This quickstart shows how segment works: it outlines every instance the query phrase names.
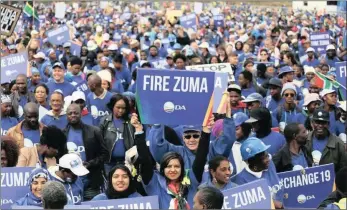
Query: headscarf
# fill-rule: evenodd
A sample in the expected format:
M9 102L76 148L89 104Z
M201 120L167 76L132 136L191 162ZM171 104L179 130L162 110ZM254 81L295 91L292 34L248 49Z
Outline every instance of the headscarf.
M108 183L107 188L105 193L108 199L114 199L127 198L132 194L136 192L135 183L135 182L130 171L125 165L119 164L114 167L113 167L109 173L108 179ZM114 188L112 184L112 177L114 173L117 169L120 169L126 172L129 177L130 181L129 182L129 186L125 191L121 192L117 192Z
M27 181L29 188L29 193L25 196L27 201L27 205L30 206L38 206L42 207L42 202L41 198L36 197L32 192L32 183L38 178L45 178L48 182L50 179L49 174L47 170L42 168L36 168L32 170L30 175Z

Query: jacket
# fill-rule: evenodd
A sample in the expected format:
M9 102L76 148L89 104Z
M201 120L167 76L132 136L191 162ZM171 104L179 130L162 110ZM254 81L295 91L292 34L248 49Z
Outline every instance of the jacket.
M347 154L345 151L344 143L338 137L333 134L329 133L328 141L327 144L322 153L322 156L320 160L319 165L334 163L335 172L339 171L343 167L347 166ZM310 153L311 154L313 150L313 132L309 132L307 142L305 146L309 154Z
M20 123L13 127L8 130L7 135L15 139L19 148L23 148L24 146L24 136L22 130L22 125L24 121L24 120L20 122ZM42 134L42 130L44 126L42 123L39 123L40 136Z
M343 198L346 197L343 193L337 190L333 191L331 194L330 193L328 197L319 204L318 209L325 209L328 205L333 203L338 202Z
M103 172L103 164L109 155L107 150L106 145L102 136L100 129L97 127L81 123L82 134L83 144L84 144L87 163L86 167L90 172L87 177L90 179L92 188L99 188L103 183L102 170ZM71 126L68 124L66 128L63 131L67 137Z
M289 148L288 144L286 144L282 149L278 151L278 152L272 159L276 167L276 169L277 173L289 171L292 171L293 167L294 167L292 163L292 157ZM302 146L301 149L304 155L308 165L310 167L312 166L313 160L311 153L308 153L306 147Z
M18 93L17 92L13 92L15 93L11 94L11 98L14 114L15 112L15 117L19 118L20 117L19 114L18 110L19 108L19 103L20 97ZM27 101L28 102L36 102L36 100L34 94L35 93L33 93L28 90L26 95ZM23 108L24 110L24 107Z
M42 164L39 158L37 148L38 147L35 146L31 147L25 147L20 150L20 154L18 160L17 166L15 167L37 167L37 165L38 163L41 167L42 165ZM56 159L56 158L52 157L54 158L45 158L44 161L46 163L47 169L52 166L54 166L57 164Z
M111 161L111 157L114 146L116 142L117 136L117 131L115 127L114 128L113 118L113 114L105 116L101 119L99 126L106 146L108 151L108 159L105 159L105 163L109 163ZM120 129L123 135L124 143L125 147L125 151L129 150L131 148L135 145L134 136L135 130L129 121L125 121Z

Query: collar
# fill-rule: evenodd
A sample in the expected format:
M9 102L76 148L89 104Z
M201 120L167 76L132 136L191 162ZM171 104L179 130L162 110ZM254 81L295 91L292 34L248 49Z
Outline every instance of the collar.
M95 93L93 93L93 99L98 99L96 98L103 99L104 99L106 95L107 91L107 90L104 89L103 93L99 96L95 95Z
M53 116L54 117L53 111L51 110L46 113L46 114L50 116ZM59 116L66 115L66 112L63 110L62 110L59 115Z
M337 147L335 145L336 141L335 140L329 130L328 141L326 147L333 148ZM312 131L311 131L308 136L307 140L311 142L311 146L313 141L314 136L314 132Z
M247 171L251 174L259 179L263 176L262 175L263 171L259 172L254 172L251 170L250 169L248 163L245 168L246 170Z

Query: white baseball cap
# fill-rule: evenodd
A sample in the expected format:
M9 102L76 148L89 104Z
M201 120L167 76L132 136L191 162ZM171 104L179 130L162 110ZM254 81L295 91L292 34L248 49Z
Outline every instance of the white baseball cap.
M309 47L306 51L306 53L311 52L315 52L315 49L311 47Z
M96 32L102 32L102 27L98 25L96 28Z
M113 50L118 50L118 46L115 44L110 44L112 45L108 46L108 50L115 51Z
M106 33L102 35L104 41L108 41L110 39L110 35L107 33Z
M335 46L331 44L329 44L326 48L326 50L335 50Z
M338 107L342 109L342 110L346 112L346 107L347 109L346 105L347 107L346 101L340 101L337 103L339 103Z
M322 97L322 99L325 95L336 92L334 89L324 89L319 93L320 97Z
M304 70L305 74L310 73L315 73L316 72L314 68L310 66L305 65L304 68Z
M81 99L85 101L86 101L84 92L80 91L76 91L72 93L72 101L76 101Z
M71 154L66 154L59 159L59 164L57 165L63 168L71 170L72 172L73 173L78 176L83 176L89 173L89 170L84 167L81 159L78 154L74 153L69 153Z
M45 59L45 54L43 52L39 52L32 57L36 58L40 58Z

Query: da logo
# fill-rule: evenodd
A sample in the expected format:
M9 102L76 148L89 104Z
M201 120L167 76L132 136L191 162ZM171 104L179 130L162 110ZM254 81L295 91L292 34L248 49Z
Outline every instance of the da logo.
M109 114L108 111L98 110L98 108L94 105L92 105L91 108L91 114L94 118L95 119L99 117L101 117Z
M163 107L165 112L167 113L171 113L175 111L175 110L177 111L186 110L185 106L183 105L176 105L172 102L169 101L164 103L164 107Z
M73 153L77 152L80 153L85 151L85 150L84 146L78 146L73 142L67 142L67 148L69 153Z
M29 139L28 138L24 138L24 147L33 147L34 146L33 142Z
M297 199L298 203L302 204L309 200L314 199L315 199L315 196L314 195L308 196L306 196L302 194L300 195L299 195Z

